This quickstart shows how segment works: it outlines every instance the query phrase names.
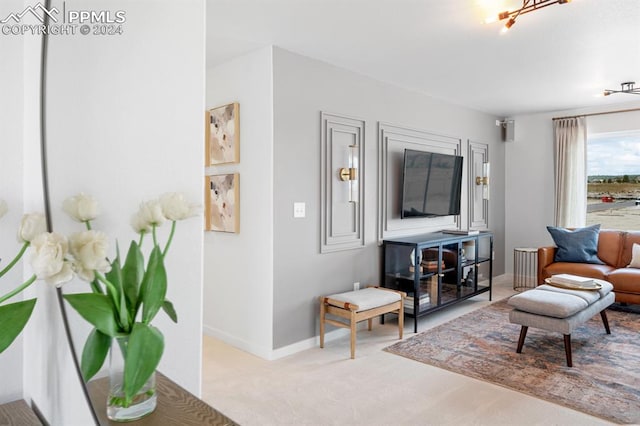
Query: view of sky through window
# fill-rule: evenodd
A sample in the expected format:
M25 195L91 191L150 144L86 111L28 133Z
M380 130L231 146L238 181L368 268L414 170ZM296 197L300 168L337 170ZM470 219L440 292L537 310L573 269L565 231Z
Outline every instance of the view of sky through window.
M602 228L628 230L640 230L640 130L632 131L597 134L589 135L587 143L587 174L588 178L587 191L587 225L600 224Z

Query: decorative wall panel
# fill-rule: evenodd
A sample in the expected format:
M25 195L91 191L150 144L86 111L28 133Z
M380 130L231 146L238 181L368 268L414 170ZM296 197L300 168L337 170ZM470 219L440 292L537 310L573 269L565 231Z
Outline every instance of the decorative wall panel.
M454 155L462 155L462 140L454 137L436 134L421 130L402 127L386 123L378 122L378 148L379 152L378 175L379 194L378 199L378 240L399 236L421 233L427 233L449 228L457 228L460 222L459 216L447 216L432 218L419 218L401 219L402 173L405 149L409 149Z
M324 253L364 247L364 184L365 170L364 165L365 121L358 119L325 112L321 112L321 242L320 252ZM356 171L349 177L353 180L342 180L339 173L342 168L352 168Z
M469 198L468 203L469 207L468 222L469 229L488 229L488 212L489 200L483 197L484 186L476 183L476 177L484 178L483 164L489 162L488 145L469 140L468 157L468 190Z

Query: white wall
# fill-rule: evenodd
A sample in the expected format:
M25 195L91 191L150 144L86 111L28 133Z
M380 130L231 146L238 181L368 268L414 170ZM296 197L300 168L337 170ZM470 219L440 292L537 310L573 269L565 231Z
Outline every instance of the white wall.
M8 203L9 211L0 221L0 269L4 268L17 253L20 247L15 237L23 211L23 150L21 142L23 138L24 43L22 37L14 37L0 36L0 49L4 60L0 61L0 100L0 198ZM22 364L23 345L21 334L11 347L0 355L0 375L2 382L0 389L0 404L17 399L22 398ZM0 279L0 294L5 294L23 282L23 276L21 268L17 267ZM12 11L21 9L21 1L13 0L0 3L0 16L5 16ZM9 302L15 302L21 299L17 297Z
M129 220L139 203L169 191L180 191L202 205L202 191L204 84L204 1L128 1L98 2L78 0L66 3L67 8L125 10L127 19L122 36L58 36L50 38L47 106L50 183L54 230L66 232L79 229L60 213L63 199L82 191L94 195L101 204L102 214L94 227L106 230L112 241L114 250L116 237L124 247L134 235L129 226ZM165 351L159 370L197 396L200 392L202 312L202 216L179 224L167 262L169 285L167 298L174 302L180 321L176 326L160 313L154 323L165 335ZM73 371L53 289L40 285L38 307L33 319L25 347L25 389L27 398L32 398L51 424L91 424ZM82 321L69 309L73 322Z
M536 247L552 245L552 240L546 230L546 225L553 225L554 192L553 131L552 118L640 107L640 101L598 108L588 108L518 116L514 117L515 121L515 141L505 144L506 149L505 176L506 187L505 191L506 229L505 256L507 272L513 272L513 249L517 247ZM588 133L610 132L634 129L640 129L640 112L591 116L587 118Z
M273 289L273 101L272 86L272 49L268 47L237 58L222 65L209 69L207 73L207 109L233 102L240 102L240 160L238 164L207 167L207 174L240 173L240 232L236 234L217 232L206 232L204 242L204 322L205 332L238 347L268 359L271 349Z

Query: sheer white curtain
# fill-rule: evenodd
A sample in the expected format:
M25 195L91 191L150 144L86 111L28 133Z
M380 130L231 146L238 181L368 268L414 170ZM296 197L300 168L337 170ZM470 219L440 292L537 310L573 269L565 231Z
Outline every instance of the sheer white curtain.
M585 116L554 120L555 152L555 225L563 227L583 227L586 221L587 197L586 143L587 133Z

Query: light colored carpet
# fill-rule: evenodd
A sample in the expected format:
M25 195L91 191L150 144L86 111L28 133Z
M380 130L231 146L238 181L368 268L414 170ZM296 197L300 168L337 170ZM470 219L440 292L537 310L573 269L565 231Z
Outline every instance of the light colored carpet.
M562 335L533 328L529 329L521 355L515 352L521 326L509 323L508 316L511 309L505 300L473 312L386 348L388 352L513 389L622 424L639 424L640 420L640 319L637 314L609 311L608 316L612 334L607 335L599 314L572 333L573 368L567 367Z
M603 425L612 423L574 410L498 386L385 352L383 348L397 342L397 322L390 320L384 325L374 325L373 331L359 330L355 360L349 359L349 336L328 342L323 349L315 348L275 361L267 361L232 347L208 336L204 336L203 377L202 399L243 426L260 425L486 425ZM489 304L488 295L484 294L420 319L419 333ZM494 281L494 301L514 294L510 277L500 277ZM413 336L413 322L405 322L405 339Z

